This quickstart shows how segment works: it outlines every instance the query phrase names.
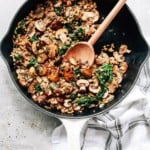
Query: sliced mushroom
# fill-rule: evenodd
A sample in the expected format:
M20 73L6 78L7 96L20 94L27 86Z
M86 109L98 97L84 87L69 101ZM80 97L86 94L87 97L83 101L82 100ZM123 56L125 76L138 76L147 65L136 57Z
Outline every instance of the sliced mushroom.
M79 88L81 92L85 92L87 87L89 86L89 81L84 79L80 79L79 81L78 79L76 83Z
M38 63L44 63L48 58L49 57L45 54L47 53L42 53L38 55L37 58Z
M33 54L37 55L38 51L37 50L37 41L36 41L32 43L32 50Z
M44 95L40 95L36 97L36 101L41 104L45 103L47 96L43 94Z
M123 55L126 53L130 53L132 51L130 50L129 50L127 45L121 45L119 49L119 53Z
M45 22L41 20L37 20L36 22L35 20L35 25L36 29L42 32L44 32L46 29L46 23Z
M110 64L117 65L118 64L117 60L113 57L110 57L109 60Z
M101 89L100 85L99 87L99 82L97 78L95 78L90 81L91 82L89 86L89 90L90 92L95 94L99 92Z
M50 44L51 42L51 40L48 34L44 33L46 34L44 34L40 37L40 41L44 42L46 44Z
M58 46L55 44L51 44L47 46L48 53L48 57L52 59L55 59L56 55L58 51Z
M35 67L31 66L33 67L30 67L28 72L29 74L29 76L34 77L36 75L36 71Z
M105 104L113 100L114 99L114 95L110 94L105 98L104 97L103 101Z
M43 76L47 74L47 70L48 70L47 66L44 64L45 65L41 64L39 65L38 66L38 74L41 76Z
M71 100L72 99L66 99L65 98L64 103L63 105L68 108L69 107L71 107L71 102L70 104Z
M113 51L113 55L115 59L119 62L123 62L125 59L125 57L117 52L116 50L114 53Z
M72 41L71 40L67 35L68 35L68 30L63 28L62 28L58 30L57 30L55 35L58 40L59 38L62 42L63 43L68 44Z
M56 4L55 3L54 7L61 7L62 5L62 1L60 0L58 0Z
M98 21L99 17L99 12L96 10L92 11L94 12L83 12L83 14L81 18L83 21L91 21L92 23L96 23L94 22Z
M107 97L109 93L108 90L104 93L104 94L102 98L106 98Z
M95 94L99 92L101 89L101 87L100 86L96 87L92 85L89 86L89 91Z
M54 105L58 104L58 102L56 98L51 98L47 100L49 101L48 102Z
M122 62L118 65L121 66L119 68L121 73L123 74L127 71L128 67L128 64L126 62Z
M119 85L122 81L123 79L123 78L122 74L120 72L116 72L117 80Z
M106 54L108 53L102 52L101 53L96 59L97 60L95 60L97 65L100 65L106 63L108 64L109 62L109 56Z

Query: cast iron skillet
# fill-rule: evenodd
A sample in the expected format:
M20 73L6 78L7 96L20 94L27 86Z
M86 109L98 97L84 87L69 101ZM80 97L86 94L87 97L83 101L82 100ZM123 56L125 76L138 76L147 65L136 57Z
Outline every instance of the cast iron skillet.
M129 65L128 70L124 77L121 87L116 91L114 100L106 105L103 109L97 108L92 109L88 109L82 113L78 113L71 115L66 114L62 114L58 111L46 110L41 106L33 102L31 98L26 89L22 88L19 84L17 80L15 70L14 70L12 58L10 56L13 46L12 39L13 33L18 21L22 20L29 12L30 10L34 9L36 4L44 0L28 0L20 9L13 20L13 21L8 32L2 41L0 49L5 62L6 62L10 75L19 92L37 109L43 112L48 115L54 116L62 121L66 129L68 138L68 150L80 150L80 133L85 122L92 117L102 114L110 110L125 98L129 93L133 87L138 77L140 71L144 63L147 59L149 55L149 49L148 45L143 37L141 33L138 25L135 19L127 6L124 7L103 35L97 42L94 47L96 53L100 53L100 48L104 45L114 43L117 47L121 44L127 44L129 48L133 51L128 56L127 54L126 59ZM95 0L98 6L98 9L104 18L112 8L116 4L117 0Z
M60 112L48 110L45 109L41 106L37 104L32 101L30 96L27 92L27 90L21 87L18 83L13 65L12 59L10 56L13 46L12 39L13 33L18 21L19 21L24 18L28 14L30 10L34 9L36 4L41 2L44 0L28 0L20 9L13 20L12 24L11 24L8 32L4 38L1 43L1 53L6 63L11 77L18 90L25 98L28 101L36 108L41 111L49 115L57 117L68 118L82 118L91 117L95 115L101 114L110 110L111 109L125 98L131 90L134 85L136 80L137 80L139 73L146 59L148 58L149 50L148 44L147 44L142 35L135 19L127 6L125 5L119 14L111 24L104 34L103 35L97 42L95 45L95 49L96 53L100 53L100 47L101 47L105 44L109 44L114 43L117 47L121 44L127 44L130 50L131 49L132 50L131 54L127 55L126 59L129 65L128 71L125 75L121 88L118 89L115 94L115 99L111 102L109 103L102 109L97 108L93 109L89 109L82 113L78 113L71 115L65 114L61 114ZM95 0L98 6L99 11L102 16L106 16L108 13L113 7L117 1L115 0Z

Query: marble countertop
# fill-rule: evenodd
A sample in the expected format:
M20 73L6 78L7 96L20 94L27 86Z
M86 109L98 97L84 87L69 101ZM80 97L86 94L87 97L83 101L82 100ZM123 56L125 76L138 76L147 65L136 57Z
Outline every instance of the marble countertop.
M47 116L36 110L26 101L22 97L17 91L12 82L10 78L5 64L0 55L0 117L1 115L0 124L0 150L51 150L50 143L51 138L51 134L55 126L59 124L58 120L52 117ZM150 10L149 8L150 4L150 0L128 0L128 5L131 9L135 15L139 22L142 31L147 40L150 40ZM1 8L0 11L0 41L8 30L10 23L13 17L17 11L20 6L26 1L24 0L7 0L3 1L1 0L0 3Z

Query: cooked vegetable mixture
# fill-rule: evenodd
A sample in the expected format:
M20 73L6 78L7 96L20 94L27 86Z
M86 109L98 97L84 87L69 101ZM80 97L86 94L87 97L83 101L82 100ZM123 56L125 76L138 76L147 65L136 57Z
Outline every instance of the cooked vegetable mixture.
M13 49L11 54L19 83L28 90L33 100L47 109L53 110L57 110L63 113L70 113L81 112L88 108L98 107L102 108L107 103L108 103L114 99L114 93L119 86L120 88L123 77L127 70L128 65L125 61L124 54L129 53L127 45L121 45L117 50L114 44L105 45L99 50L99 54L95 56L95 63L89 67L87 62L83 63L72 58L67 61L62 61L65 53L69 47L80 41L87 41L96 30L98 26L98 22L101 18L97 8L96 3L91 0L44 0L43 4L38 4L35 10L33 10L22 20L18 24L14 32L13 41Z

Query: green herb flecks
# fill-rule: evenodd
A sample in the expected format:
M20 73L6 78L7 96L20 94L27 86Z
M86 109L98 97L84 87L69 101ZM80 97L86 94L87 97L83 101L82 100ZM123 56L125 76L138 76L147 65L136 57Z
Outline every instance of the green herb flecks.
M27 66L28 67L35 66L35 68L38 64L37 59L36 58L32 58L29 62Z
M74 74L77 76L80 76L81 74L80 68L78 68L74 70Z
M84 41L85 39L85 30L81 28L78 29L71 34L69 34L70 38L74 41L79 40L80 41Z
M36 36L34 35L28 40L31 42L38 41L40 39Z
M112 69L112 65L108 64L104 64L103 66L102 64L101 71L99 70L95 71L95 74L99 81L99 83L101 87L101 89L99 93L97 93L95 97L90 97L86 96L81 98L77 100L76 101L77 104L79 105L88 106L94 102L96 102L100 100L101 100L107 89L106 84L106 82L110 82L112 80L113 76Z
M60 16L63 14L64 10L64 6L63 5L60 7L55 7L54 10L57 15Z
M77 5L77 0L75 0L71 3L73 3L73 5Z
M97 99L96 97L92 97L84 96L84 97L77 99L76 102L78 105L87 106L88 106L94 102L98 100Z
M70 46L71 45L63 45L58 51L58 55L60 56L64 54L65 54L65 53Z
M77 94L71 94L70 97L71 100L73 100L77 98Z
M109 82L112 81L113 76L112 69L112 65L110 64L104 64L104 66L103 64L101 68L102 70L103 78L107 81Z
M39 84L35 84L34 87L35 92L42 92L43 90Z
M73 31L73 24L70 22L66 22L68 23L64 23L64 26L68 31L70 33L74 32Z
M27 20L23 19L18 23L18 25L14 31L15 36L16 35L21 34L24 32L24 29L23 29L25 25L26 21Z
M22 59L22 55L20 54L15 54L14 58L18 61Z

